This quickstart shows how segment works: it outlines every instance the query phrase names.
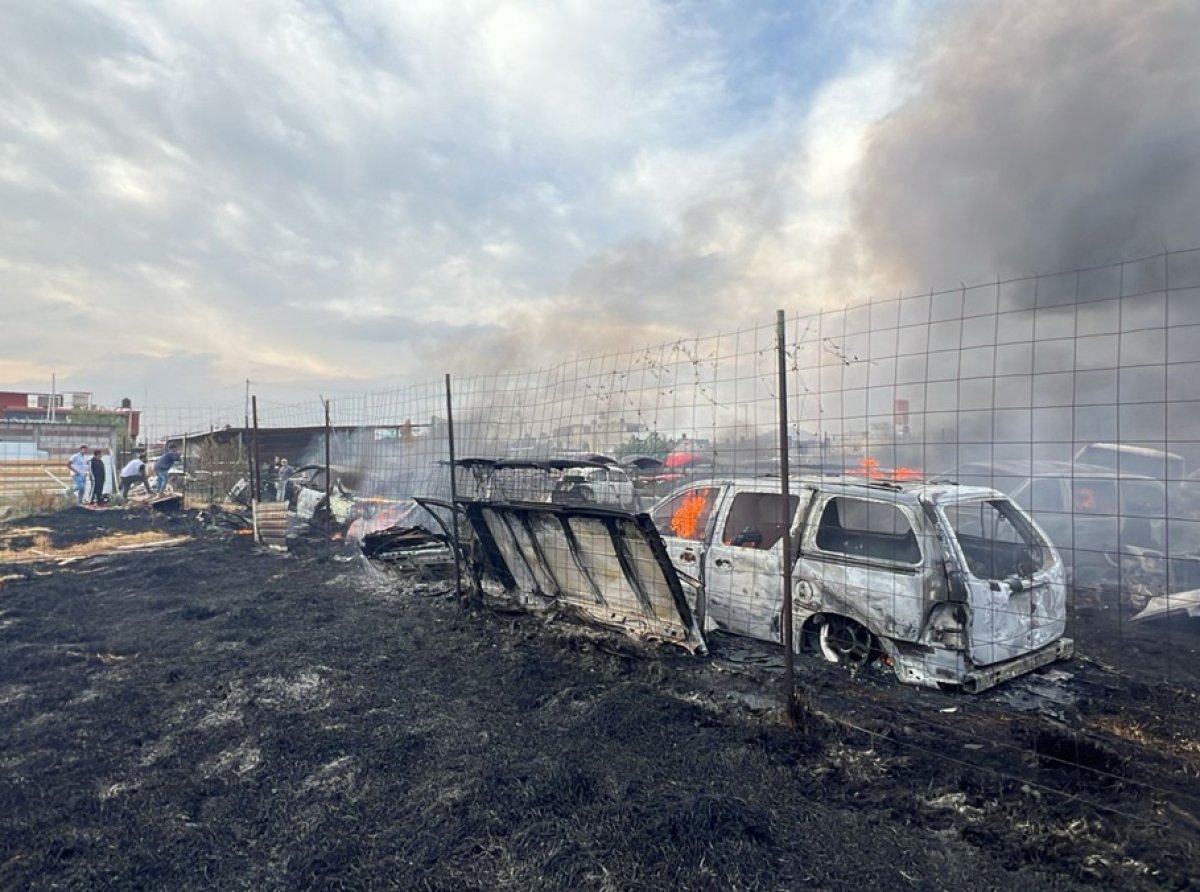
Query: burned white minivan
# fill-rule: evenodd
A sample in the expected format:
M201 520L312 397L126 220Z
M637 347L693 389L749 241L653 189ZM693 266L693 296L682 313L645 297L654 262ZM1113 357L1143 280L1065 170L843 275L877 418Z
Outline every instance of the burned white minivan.
M705 632L715 630L783 643L783 560L792 562L794 646L856 668L877 659L890 665L902 682L979 691L1073 653L1072 642L1065 637L1066 590L1063 561L1032 519L1004 495L986 488L926 483L889 484L823 477L796 479L786 506L778 478L716 479L693 482L642 515L590 504L566 505L495 497L456 499L457 511L468 531L467 567L481 594L534 610L564 612L632 635L675 643L697 653L706 651ZM784 556L784 529L789 529L792 553ZM448 510L449 504L417 499L428 506Z
M782 643L784 517L789 520L793 554L793 627L797 649L818 652L828 660L858 666L878 658L890 664L902 682L979 691L1072 653L1073 643L1065 637L1066 592L1063 562L1046 536L1020 507L995 490L949 484L867 482L825 477L796 480L786 509L777 479L760 478L699 481L654 506L650 514L676 569L699 580L696 608L702 627Z

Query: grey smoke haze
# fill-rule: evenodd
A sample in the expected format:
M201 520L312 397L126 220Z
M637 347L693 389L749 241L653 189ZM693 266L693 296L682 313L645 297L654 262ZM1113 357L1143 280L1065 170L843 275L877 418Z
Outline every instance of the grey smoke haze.
M1200 4L1186 0L1024 0L965 5L948 21L932 29L912 69L912 96L877 124L871 133L855 198L854 228L848 235L866 276L890 289L944 287L958 281L1068 269L1194 245L1200 237Z

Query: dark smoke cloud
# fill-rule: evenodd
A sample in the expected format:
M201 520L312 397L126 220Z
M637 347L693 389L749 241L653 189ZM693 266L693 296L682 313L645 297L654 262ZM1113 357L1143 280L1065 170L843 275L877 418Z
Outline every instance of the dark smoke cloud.
M886 290L951 286L959 281L1072 268L1194 245L1200 230L1200 4L1189 0L1030 0L1026 2L986 2L964 8L930 34L926 58L915 64L911 97L876 126L870 138L855 202L855 225L847 238L864 274Z

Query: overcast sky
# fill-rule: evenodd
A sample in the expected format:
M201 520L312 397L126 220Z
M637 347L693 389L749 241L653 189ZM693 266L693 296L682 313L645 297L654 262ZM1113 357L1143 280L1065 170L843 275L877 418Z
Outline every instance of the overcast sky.
M52 372L64 389L94 391L99 402L170 406L238 404L248 377L256 392L279 400L377 389L403 381L543 365L564 358L771 321L773 311L834 307L905 289L925 289L1200 245L1200 4L1186 0L972 0L468 2L449 0L0 1L0 389L48 389Z

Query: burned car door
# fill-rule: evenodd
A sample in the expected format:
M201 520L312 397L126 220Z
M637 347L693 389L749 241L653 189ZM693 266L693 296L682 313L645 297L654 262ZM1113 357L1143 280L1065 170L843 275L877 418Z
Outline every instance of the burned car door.
M953 535L948 540L958 551L956 559L964 568L968 610L968 652L973 664L984 666L1012 659L1051 644L1065 632L1065 592L1063 567L1053 548L1013 502L999 498L966 500L939 505L939 516Z
M929 571L924 557L930 543L912 507L887 498L886 493L870 498L821 492L802 537L802 547L795 574L796 609L810 613L822 613L849 619L879 637L915 641L921 633Z
M704 558L705 606L707 620L721 630L764 640L780 640L781 634L783 535L785 524L791 524L801 505L801 495L791 494L786 506L779 492L743 490L724 500L718 511L715 529ZM810 490L804 493L805 503L812 496Z

